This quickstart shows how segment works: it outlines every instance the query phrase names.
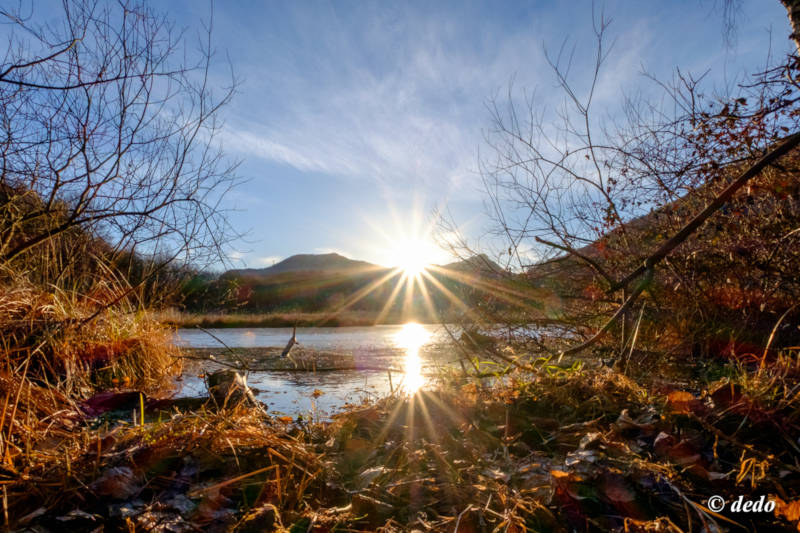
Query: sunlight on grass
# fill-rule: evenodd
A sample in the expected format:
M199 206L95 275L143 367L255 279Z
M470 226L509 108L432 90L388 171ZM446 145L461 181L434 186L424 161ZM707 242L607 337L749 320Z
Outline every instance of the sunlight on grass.
M406 350L406 356L404 361L405 375L403 387L407 394L413 394L417 392L424 383L425 379L422 375L422 366L419 354L420 348L426 344L430 338L430 334L422 325L411 322L403 325L402 330L395 335L395 343L400 347Z

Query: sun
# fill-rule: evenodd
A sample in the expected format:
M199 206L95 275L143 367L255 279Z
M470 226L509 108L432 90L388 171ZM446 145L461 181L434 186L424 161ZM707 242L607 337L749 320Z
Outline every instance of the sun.
M407 277L418 277L428 269L433 263L433 259L439 250L434 245L426 240L420 239L409 239L398 241L392 244L392 266L400 269Z
M418 255L411 254L401 260L397 266L402 269L406 276L415 277L421 274L431 264L425 259Z

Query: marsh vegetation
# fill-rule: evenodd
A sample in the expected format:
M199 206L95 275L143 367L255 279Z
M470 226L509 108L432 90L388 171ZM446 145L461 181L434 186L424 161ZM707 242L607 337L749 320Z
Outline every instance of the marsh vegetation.
M203 267L215 263L235 236L220 202L240 178L216 141L219 112L235 93L236 77L214 89L210 21L189 53L183 35L146 3L65 2L60 26L36 26L23 11L0 10L12 33L0 69L0 503L5 529L19 531L627 531L792 531L800 528L800 179L800 60L796 54L771 57L768 65L725 95L706 91L700 80L677 73L658 102L626 101L622 121L606 124L594 118L594 89L604 70L607 21L597 18L594 81L584 93L570 82L568 57L548 56L565 103L560 125L544 124L535 99L491 103L490 161L481 171L502 251L495 262L457 238L447 242L463 260L440 268L404 246L402 262L355 281L338 271L330 284L305 269L291 290L292 305L306 302L312 310L247 308L249 299L280 300L285 271L255 291L246 282L210 277ZM325 417L270 412L243 384L247 371L274 370L316 372L361 364L351 354L289 346L266 353L232 349L189 352L174 342L175 327L368 325L403 322L397 338L404 364L392 361L389 391ZM443 322L456 321L442 366L423 372L426 331L411 319L416 306ZM174 398L176 380L193 358L211 356L220 371L200 397ZM771 501L775 508L747 515L713 508L710 497ZM192 316L190 300L209 304Z

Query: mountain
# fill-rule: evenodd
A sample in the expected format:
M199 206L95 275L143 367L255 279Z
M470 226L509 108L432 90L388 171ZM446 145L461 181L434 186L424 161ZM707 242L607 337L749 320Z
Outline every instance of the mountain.
M279 274L295 272L347 272L356 273L382 269L382 267L363 261L353 260L336 253L326 254L300 254L294 255L269 267L258 269L237 269L226 272L224 276L242 278L259 277L263 278Z
M270 267L230 270L220 277L222 284L229 288L232 299L228 306L239 311L258 312L329 312L344 308L389 320L412 319L434 321L438 319L431 309L445 317L452 309L454 304L450 297L455 296L469 303L474 296L468 286L472 284L471 279L496 277L505 271L485 255L477 255L427 272L450 296L439 290L430 291L427 301L422 292L412 287L399 269L383 267L364 261L350 259L335 253L324 254L301 254L292 256ZM451 271L455 276L447 276L446 270Z
M254 312L325 312L342 307L354 295L380 278L386 276L391 270L368 262L350 259L335 253L322 254L302 254L294 255L272 266L259 269L242 269L226 271L220 278L235 287L235 297L232 303L236 309ZM376 289L350 306L353 311L373 312L382 308L381 297L385 301L391 289L388 285Z
M493 261L485 254L480 254L442 266L443 269L461 272L469 272L492 276L506 271L503 268Z

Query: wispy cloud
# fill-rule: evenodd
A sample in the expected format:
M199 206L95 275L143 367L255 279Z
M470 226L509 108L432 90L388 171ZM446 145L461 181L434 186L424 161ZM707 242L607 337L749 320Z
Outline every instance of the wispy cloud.
M225 147L301 170L357 179L377 179L389 187L418 187L438 197L459 192L476 175L477 153L488 118L485 102L494 94L502 94L513 77L518 88L545 86L540 98L551 100L552 80L542 53L542 34L523 26L500 34L497 27L458 26L447 17L424 19L400 17L395 34L374 29L388 26L384 20L371 21L360 34L348 39L335 24L326 25L317 20L305 20L304 29L324 32L316 37L327 46L313 49L297 48L282 50L295 60L267 64L249 75L270 80L260 103L249 97L250 118L230 121L225 132ZM625 52L615 65L613 81L603 92L612 95L622 81L623 66L628 76L641 39L637 29L626 42ZM473 186L467 192L474 195Z
M280 97L280 106L255 106L250 119L230 121L225 132L226 148L307 171L315 171L342 177L380 180L389 186L414 185L446 190L468 177L475 168L476 151L481 139L480 123L485 99L506 82L521 67L536 67L538 46L528 34L517 34L489 49L460 45L467 35L451 35L453 44L443 43L455 29L441 26L443 19L427 21L406 20L400 43L374 30L365 32L360 39L380 61L375 61L356 50L354 41L336 39L309 64L307 50L294 50L297 62L280 64L285 71L271 74L269 92ZM311 75L307 70L319 66L317 62L338 58L337 71Z
M485 217L478 223L484 197L478 174L478 157L492 157L482 138L492 129L486 104L493 96L504 105L513 79L512 99L520 103L535 90L537 109L547 108L543 120L552 131L558 133L557 111L564 99L543 56L543 44L555 55L566 38L566 52L576 45L569 78L580 95L585 94L592 77L595 48L590 3L491 3L469 2L346 3L309 1L288 3L231 4L220 10L214 22L244 83L228 111L222 137L225 150L244 159L243 171L252 180L233 202L247 223L264 236L257 250L243 258L249 262L277 254L284 256L318 246L343 246L377 263L380 253L368 254L351 241L369 239L355 217L338 217L338 203L383 224L388 206L394 201L407 221L411 206L429 212L432 206L452 208L460 225L470 220L470 242L487 226ZM641 5L620 0L606 0L606 13L614 20L608 36L616 42L596 89L594 103L596 125L617 114L624 93L646 90L638 75L643 67L665 79L673 67L687 65L697 75L710 67L734 71L752 64L752 53L727 56L720 48L719 20L691 2ZM742 8L760 29L772 19L787 27L785 15L777 2L768 9L747 5ZM748 30L739 49L758 51Z

